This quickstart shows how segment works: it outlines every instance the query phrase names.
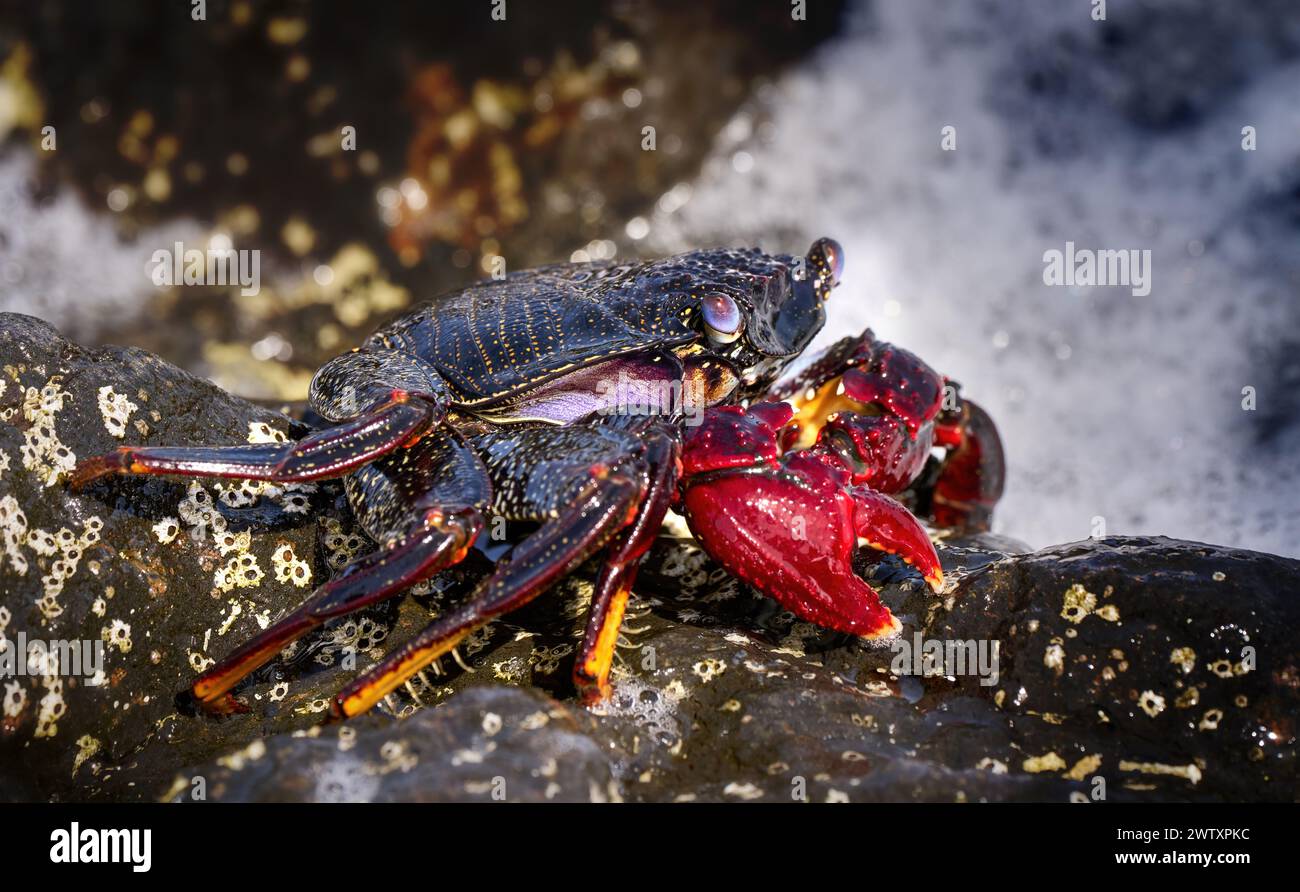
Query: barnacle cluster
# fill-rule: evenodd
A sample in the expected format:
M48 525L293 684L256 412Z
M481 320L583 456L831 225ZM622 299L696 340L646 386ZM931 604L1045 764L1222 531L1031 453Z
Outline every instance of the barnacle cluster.
M46 487L52 486L64 475L72 471L76 463L76 455L59 439L54 423L56 414L62 410L69 394L61 388L62 376L55 375L41 388L30 387L26 390L22 411L27 427L24 433L24 443L20 450L24 467L38 477Z
M139 407L124 395L116 393L111 385L106 385L98 389L97 400L99 409L104 421L105 427L112 436L120 439L125 437L127 423L132 413Z
M100 540L103 522L97 515L86 519L84 527L80 535L66 526L53 533L35 527L27 535L27 545L40 556L53 559L48 562L47 571L42 577L43 596L37 603L45 619L55 619L64 612L57 600L67 580L75 574L85 550Z

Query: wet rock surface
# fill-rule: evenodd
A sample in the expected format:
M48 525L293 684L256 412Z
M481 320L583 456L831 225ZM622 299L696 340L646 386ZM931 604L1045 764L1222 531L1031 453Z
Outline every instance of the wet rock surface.
M1002 676L993 700L1011 717L1025 753L1044 766L1062 763L1100 773L1134 791L1168 790L1168 778L1187 779L1200 795L1240 799L1292 799L1297 795L1295 743L1300 706L1300 645L1294 628L1300 613L1300 580L1297 561L1260 553L1161 538L1121 537L1063 545L993 565L963 588L953 609L929 630L935 637L996 638L1002 642Z
M1295 632L1300 604L1300 561L1168 539L1110 538L1031 552L999 536L947 538L939 549L950 585L935 596L906 565L864 550L858 565L905 624L903 641L971 642L966 667L900 659L893 648L873 646L802 623L722 573L691 542L665 538L646 561L625 626L611 702L591 711L576 704L568 681L591 579L584 573L481 631L370 714L343 725L323 725L326 697L457 597L488 565L480 556L398 600L325 627L239 689L251 711L221 720L183 715L172 700L198 669L267 624L365 545L332 483L308 491L202 484L164 478L115 480L72 494L63 479L71 461L125 444L239 443L294 433L293 423L137 350L80 348L30 317L0 316L0 628L11 650L20 640L100 642L103 664L87 677L40 661L1 681L0 799L178 800L689 800L1250 800L1295 798L1300 662Z
M283 416L232 397L142 351L118 348L83 350L31 316L0 315L0 591L0 631L11 655L38 642L68 642L76 648L19 666L4 680L0 741L6 777L52 796L108 794L133 782L129 770L143 747L168 743L174 694L228 642L261 624L328 571L318 533L331 516L329 487L263 490L162 479L114 481L74 495L65 480L76 460L124 445L211 441L231 444L284 436L292 430ZM228 730L203 738L210 745L226 745Z
M613 763L601 746L594 719L531 691L508 687L482 687L469 690L441 707L395 722L366 718L345 726L313 727L309 732L257 741L178 777L165 798L179 802L195 800L195 778L203 778L205 797L215 800L258 801L524 801L618 801L621 797Z

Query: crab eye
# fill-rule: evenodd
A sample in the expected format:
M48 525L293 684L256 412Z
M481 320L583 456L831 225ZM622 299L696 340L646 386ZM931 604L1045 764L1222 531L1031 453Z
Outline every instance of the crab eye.
M822 249L834 283L838 284L843 277L844 263L843 250L838 242L828 238L823 241Z
M734 299L723 293L715 293L704 296L703 304L703 317L707 334L712 341L725 344L733 342L739 338L743 330L743 318Z
M821 238L816 241L810 250L808 259L821 276L829 273L829 282L824 286L827 292L838 284L842 278L844 269L844 253L842 247L835 240L828 238Z

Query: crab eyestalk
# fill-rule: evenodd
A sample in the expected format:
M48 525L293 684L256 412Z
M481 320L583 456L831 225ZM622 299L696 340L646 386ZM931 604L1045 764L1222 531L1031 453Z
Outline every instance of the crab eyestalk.
M745 410L735 406L710 410L702 424L688 432L684 445L682 502L687 521L705 549L732 574L746 581L800 617L826 627L868 638L890 637L902 628L873 588L854 573L851 560L860 541L896 555L917 568L936 591L944 585L939 560L924 528L898 501L853 483L851 471L833 451L780 452L781 432L794 413L787 403L764 403Z
M844 269L844 252L839 243L832 239L824 237L817 240L811 247L806 259L812 275L814 289L820 300L825 301L829 296L830 291L840 283Z

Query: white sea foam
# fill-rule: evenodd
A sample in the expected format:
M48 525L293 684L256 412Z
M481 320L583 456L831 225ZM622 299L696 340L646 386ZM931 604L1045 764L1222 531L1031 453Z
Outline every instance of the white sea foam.
M110 214L92 212L70 188L63 187L42 201L34 198L28 186L35 174L35 161L29 153L15 149L0 160L0 311L26 313L48 321L72 338L91 338L110 322L118 324L139 316L147 297L156 292L146 268L155 250L178 241L200 239L203 229L194 221L179 221L149 230L133 239L122 238Z
M915 351L993 412L1007 443L1010 476L995 528L1039 546L1089 537L1099 516L1111 534L1160 534L1300 555L1300 488L1297 484L1297 427L1287 427L1267 445L1256 445L1258 416L1242 410L1242 387L1255 387L1261 410L1297 400L1280 392L1278 365L1262 361L1269 347L1297 334L1295 223L1266 217L1268 199L1295 181L1300 108L1293 100L1300 67L1266 67L1184 128L1142 127L1103 95L1034 100L1025 94L1022 56L1072 30L1085 47L1094 26L1076 4L955 4L926 0L888 0L857 11L844 35L774 84L727 129L684 206L651 219L652 249L669 252L711 243L751 241L771 250L802 251L815 235L833 235L846 247L846 280L833 296L819 346L870 324L878 335ZM1043 253L1068 241L1094 248L1151 249L1152 293L1138 298L1126 288L1052 288L1043 284ZM1259 130L1258 151L1243 152L1240 131L1248 123ZM957 151L940 150L941 128L956 127ZM1057 134L1065 148L1044 149L1034 134Z

